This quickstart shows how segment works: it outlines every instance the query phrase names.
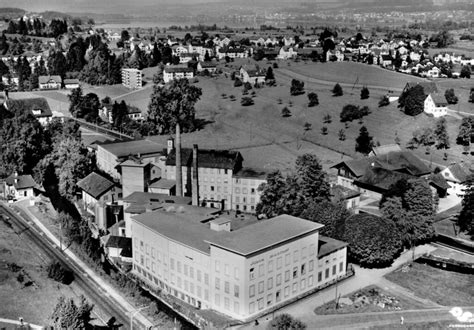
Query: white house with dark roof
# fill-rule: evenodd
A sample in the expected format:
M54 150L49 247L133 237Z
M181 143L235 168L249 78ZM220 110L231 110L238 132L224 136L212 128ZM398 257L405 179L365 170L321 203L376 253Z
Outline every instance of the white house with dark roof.
M52 75L50 76L39 76L38 80L39 82L39 89L42 90L56 90L61 89L62 82L62 78L58 75Z
M193 69L186 66L180 65L166 65L163 71L163 79L165 83L167 83L173 80L182 79L190 79L194 77L194 71Z
M347 243L320 236L319 231L324 225L287 215L281 215L271 219L258 221L248 216L237 220L233 216L217 212L210 213L210 209L191 206L166 205L156 211L143 213L132 217L133 273L148 285L158 289L199 309L209 309L240 321L249 321L335 282L347 275Z
M4 180L4 186L3 190L5 195L4 198L9 199L22 199L34 196L34 190L37 186L37 184L31 175L20 175L16 172L11 175Z
M430 93L426 98L424 102L424 112L432 115L436 118L441 117L447 115L448 106L448 102L446 100L445 96L438 93Z
M264 70L260 70L256 65L242 65L239 71L241 78L244 83L248 82L252 84L261 83L265 83L265 77L266 75Z
M474 175L474 168L468 164L462 162L460 163L456 163L452 164L440 172L440 173L445 179L448 183L449 187L447 191L449 195L450 194L457 195L459 196L464 194L464 190L467 188L466 185L467 179L469 175Z
M44 126L48 124L52 119L53 115L51 110L49 104L45 98L40 98L13 99L8 98L4 103L5 108L9 111L13 113L19 113L28 112L32 115Z

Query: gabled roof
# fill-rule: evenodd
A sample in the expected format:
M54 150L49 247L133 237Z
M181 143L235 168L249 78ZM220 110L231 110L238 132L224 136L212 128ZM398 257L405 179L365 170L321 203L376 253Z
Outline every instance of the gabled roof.
M448 103L445 96L440 94L441 93L433 93L431 94L430 94L432 99L436 106L446 106Z
M250 168L246 167L241 169L235 173L233 173L233 177L240 178L249 178L262 179L266 179L267 175L272 172L271 171L264 169L258 169Z
M97 173L93 172L81 180L77 182L77 186L90 195L96 199L100 198L104 194L110 190L115 186L114 182L104 177Z
M422 86L424 90L425 95L428 95L434 93L438 93L438 89L436 83L432 82L407 82L406 87L405 85L404 91L408 89L410 89L418 85Z
M165 72L168 73L176 73L187 72L191 72L195 71L191 68L182 66L166 66L164 69Z
M332 253L345 247L349 244L332 238L320 235L319 234L318 245L318 258L321 258Z
M8 186L14 186L16 190L20 189L24 189L33 188L37 185L35 181L31 175L19 175L11 174L5 181Z
M238 164L239 166L243 159L239 151L219 150L214 150L198 149L198 166L204 168L211 168L230 169L234 170ZM181 148L181 158L182 166L192 166L192 149L188 148ZM166 160L166 166L176 166L176 154L175 156L176 149L173 149L168 156Z
M132 240L132 239L128 237L118 236L110 236L105 244L105 247L115 248L119 248L123 249L128 247L131 246Z
M454 177L456 179L461 183L462 183L466 182L467 178L470 174L473 174L466 164L462 163L457 163L449 166L448 168Z
M379 156L387 154L391 152L401 152L402 150L399 144L388 144L388 145L376 146L372 147L372 152L375 156Z
M364 176L359 179L353 182L357 185L381 193L385 192L393 185L397 182L402 179L408 180L414 177L410 175L394 171L379 167L368 167L365 172Z
M57 83L61 83L62 81L61 77L58 75L53 75L49 76L39 76L38 79L39 84L42 84L47 83L52 80Z
M445 189L446 190L450 188L450 187L446 180L440 173L433 174L435 173L431 174L429 179L429 183L441 189Z
M149 140L135 140L131 141L121 142L103 143L100 147L106 150L114 155L118 158L126 157L130 155L138 155L161 154L165 145L160 144Z
M253 65L244 65L240 68L245 71L246 71L249 76L252 77L265 76L265 73L261 70L259 70L257 66Z
M64 83L65 85L72 84L80 84L80 83L79 79L64 79Z
M14 113L22 113L25 111L29 111L33 116L38 117L51 117L52 113L48 103L45 98L40 97L38 98L12 99L8 99L5 103L7 109ZM38 111L36 110L42 111L38 114L34 114L33 110Z

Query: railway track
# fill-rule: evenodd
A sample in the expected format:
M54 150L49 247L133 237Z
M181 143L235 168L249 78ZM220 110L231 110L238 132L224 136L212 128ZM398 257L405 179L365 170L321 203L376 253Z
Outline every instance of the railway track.
M123 310L115 301L108 297L108 293L98 286L77 266L74 261L64 255L58 248L36 229L28 224L23 218L19 216L12 210L0 205L0 214L4 214L8 216L11 222L18 227L20 234L26 237L51 260L55 260L74 273L74 283L81 289L94 305L99 307L109 317L116 317L116 324L122 324L121 329L129 329L129 321L127 316L127 311ZM134 326L141 326L135 323Z

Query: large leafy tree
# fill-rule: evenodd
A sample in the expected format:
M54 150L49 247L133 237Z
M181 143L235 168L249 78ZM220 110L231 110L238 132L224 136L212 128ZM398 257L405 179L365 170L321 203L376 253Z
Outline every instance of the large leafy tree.
M474 236L474 175L471 174L467 179L462 202L462 208L458 218L458 224L461 230L467 231Z
M366 214L356 214L348 218L345 223L345 228L344 241L349 243L349 258L362 266L378 268L389 266L401 250L402 245L397 231L395 225L392 221L372 215Z
M436 145L437 149L449 149L450 147L449 137L447 129L446 119L445 118L441 118L436 122L436 126L434 132L435 137L436 135L436 141L437 139Z
M94 48L88 53L89 61L83 68L79 76L81 80L92 85L111 84L116 84L121 82L121 68L123 64L121 58L111 53L106 44L102 43L100 39L94 38L90 40Z
M55 329L87 329L91 327L90 322L92 319L91 314L94 306L87 301L84 296L81 295L79 299L79 304L76 304L73 298L66 299L63 295L59 298L51 316Z
M402 93L399 99L399 107L403 108L404 112L408 115L415 116L423 112L424 110L424 102L426 98L425 94L424 89L421 85L417 85L408 89Z
M271 174L267 177L267 182L258 188L262 193L260 201L256 208L257 214L264 214L268 217L271 217L282 214L288 214L298 216L313 202L320 202L325 200L329 200L329 186L326 175L321 166L316 156L309 154L299 156L296 162L296 171L285 176L278 171Z
M320 230L320 234L328 236L335 239L342 239L345 231L345 220L352 214L347 209L343 202L320 201L322 202L312 202L303 211L300 216L305 219L323 224L325 226Z
M202 90L195 86L191 85L187 79L181 79L179 80L174 80L165 86L155 85L148 108L148 120L156 126L155 133L164 134L168 134L176 131L176 125L179 124L181 129L185 132L189 132L195 130L195 105L202 95Z
M465 146L470 144L472 139L474 136L474 116L469 116L471 117L467 117L463 118L461 123L459 127L459 132L456 140L457 144L463 145Z
M304 82L296 79L292 79L291 83L290 92L291 95L297 95L304 94Z
M87 46L83 39L80 36L76 41L71 44L69 48L66 56L67 66L67 70L71 72L80 72L83 68L86 63L85 57Z
M48 71L50 75L57 75L61 76L62 79L64 79L68 70L68 65L66 57L65 57L61 51L57 50L51 53L48 58L47 64L48 68Z

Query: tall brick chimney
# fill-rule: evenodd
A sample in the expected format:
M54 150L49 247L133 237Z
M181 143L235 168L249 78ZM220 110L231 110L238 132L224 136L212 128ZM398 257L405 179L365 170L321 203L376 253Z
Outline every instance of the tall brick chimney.
M180 130L180 126L179 122L177 122L176 127L176 146L175 150L176 170L176 196L183 196L182 185L182 176L181 155L181 143Z
M199 194L198 173L198 145L194 143L193 148L193 153L192 174L192 205L195 206L199 206Z

